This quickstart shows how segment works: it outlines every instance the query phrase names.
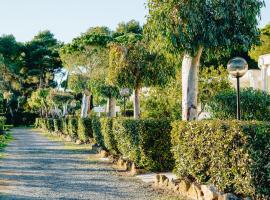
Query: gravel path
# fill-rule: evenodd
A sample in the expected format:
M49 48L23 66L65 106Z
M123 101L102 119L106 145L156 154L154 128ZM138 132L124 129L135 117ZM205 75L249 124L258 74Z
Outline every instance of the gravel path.
M12 130L14 139L6 149L6 156L0 160L0 199L25 199L29 200L34 199L82 199L105 200L127 200L131 199L144 200L157 199L156 194L140 182L134 178L121 177L117 175L108 164L97 161L95 155L90 150L69 148L62 143L57 141L52 141L35 130L22 128Z

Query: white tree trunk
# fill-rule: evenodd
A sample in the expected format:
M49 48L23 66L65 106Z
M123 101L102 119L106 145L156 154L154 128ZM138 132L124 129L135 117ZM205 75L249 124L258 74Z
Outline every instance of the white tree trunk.
M139 119L140 117L140 103L139 94L139 90L137 87L134 91L134 101L133 99L134 107L134 119Z
M200 61L201 56L202 52L202 48L200 48L197 53L198 54L193 57L192 57L187 53L185 53L182 64L182 120L187 121L193 120L197 120L198 114L198 106L197 102L198 90L198 77Z
M109 98L108 97L107 108L108 116L111 117L116 117L116 99L113 97Z
M81 118L86 118L87 117L88 105L87 98L86 94L83 94L82 102L81 111Z

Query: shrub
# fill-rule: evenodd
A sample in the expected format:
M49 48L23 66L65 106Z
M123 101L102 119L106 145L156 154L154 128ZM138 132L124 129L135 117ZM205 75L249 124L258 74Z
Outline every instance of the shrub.
M50 118L46 119L46 127L47 131L52 132L54 131L54 119Z
M112 128L113 124L113 119L111 118L102 118L100 119L101 125L101 132L104 139L104 145L106 149L110 151L112 154L116 155L120 152L119 151L117 147L117 142L113 134Z
M89 138L93 138L92 126L91 119L89 118L80 118L78 121L78 137L81 141L85 142L89 140Z
M270 95L265 92L249 88L241 90L240 94L241 98L240 97L241 103L241 116L242 120L253 120L266 121L270 121ZM220 93L213 98L208 104L210 113L211 113L213 118L221 119L225 120L232 119L236 119L236 91L232 90L228 90Z
M36 128L40 128L41 126L41 118L36 118L35 121L34 127Z
M62 120L60 119L55 119L53 120L54 122L54 131L57 132L62 132L63 129L62 124Z
M130 160L134 162L138 165L140 160L139 139L140 131L140 122L139 120L127 119L115 119L113 125L113 129L112 131L117 141L117 148L123 157L124 158Z
M269 177L270 169L270 124L259 122L250 122L222 121L217 120L215 121L186 122L177 121L173 123L172 136L173 152L176 162L175 171L179 177L190 177L201 183L208 183L213 184L221 190L225 192L232 192L241 195L248 195L256 199L256 196L270 196L270 181Z
M78 135L77 136L78 124L78 119L76 118L69 118L68 121L68 131L69 135L73 137L77 137Z
M47 119L43 118L41 120L41 128L46 131L47 129Z
M157 171L162 171L171 170L174 165L174 161L173 156L171 152L171 128L170 121L162 119L156 120L158 119L149 119L143 120L141 122L140 143L140 147L141 155L140 165L147 169Z
M171 143L170 132L171 130L170 121L159 119L138 120L130 119L125 119L114 119L113 124L113 134L117 142L117 148L123 157L130 160L134 162L137 166L142 167L148 170L158 171L162 171L169 170L173 168L174 162L172 154L170 151Z
M101 132L101 126L100 119L98 117L94 116L90 119L92 119L92 127L93 137L96 143L101 147L105 149L104 140L103 136Z
M69 131L68 122L69 120L66 118L62 118L62 128L63 126L62 130L63 128L62 132L63 134L68 135L69 135Z
M6 121L6 117L2 116L0 116L0 134L3 133L4 133L5 125Z

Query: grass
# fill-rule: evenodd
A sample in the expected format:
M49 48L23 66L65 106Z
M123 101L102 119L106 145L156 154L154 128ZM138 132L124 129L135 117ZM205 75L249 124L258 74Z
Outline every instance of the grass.
M10 132L7 133L2 135L0 135L0 158L3 158L4 154L3 151L6 146L7 146L8 142L12 140L13 138Z

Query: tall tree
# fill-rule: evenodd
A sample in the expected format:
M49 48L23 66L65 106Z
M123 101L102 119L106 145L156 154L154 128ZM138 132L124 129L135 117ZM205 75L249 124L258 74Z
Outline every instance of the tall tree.
M58 52L61 45L50 31L42 31L37 34L31 41L26 43L25 48L25 74L27 79L26 83L34 87L41 88L45 88L51 86L57 86L54 80L54 76L57 71L61 69L62 63Z
M264 0L238 0L234 1L212 0L195 0L191 1L181 0L170 0L166 1L158 0L148 0L149 14L146 29L149 38L152 42L151 47L158 51L164 51L179 53L183 53L182 72L182 120L192 120L197 119L198 113L197 97L198 95L198 75L200 62L203 51L222 52L230 52L241 49L248 51L252 46L258 42L259 31L257 27L260 10L264 4Z
M249 54L254 60L258 61L258 59L260 55L269 54L270 52L270 23L269 23L262 29L261 30L260 38L261 42L259 45L255 46L250 50Z
M151 53L148 51L147 46L143 41L139 40L135 42L129 42L126 44L121 44L117 43L111 44L110 51L110 56L109 79L113 85L114 84L120 87L125 87L130 88L134 90L134 118L136 119L140 118L140 102L139 95L141 87L146 87L156 85L164 85L167 81L169 76L172 72L164 57L157 54Z

